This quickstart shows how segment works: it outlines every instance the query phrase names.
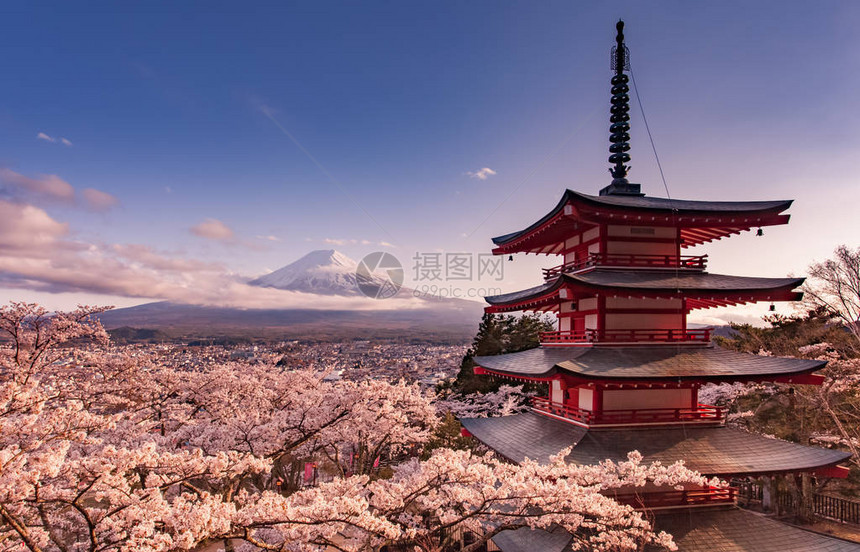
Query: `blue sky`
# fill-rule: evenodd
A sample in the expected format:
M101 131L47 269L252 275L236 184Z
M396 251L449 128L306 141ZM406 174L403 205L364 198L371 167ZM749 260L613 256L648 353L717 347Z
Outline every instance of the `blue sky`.
M215 273L252 277L279 267L314 249L334 247L355 258L385 248L407 264L416 251L490 251L490 237L524 227L551 209L566 186L592 194L608 183L608 66L616 19L624 18L635 77L673 197L693 199L796 199L791 225L766 230L766 240L747 235L706 247L714 272L775 276L802 272L811 260L825 258L839 242L856 246L858 118L860 4L853 2L617 2L251 3L229 2L65 3L5 3L0 10L3 85L0 89L0 200L9 202L6 226L0 221L0 295L64 308L79 300L126 305L177 294L164 285L219 286ZM665 196L638 106L633 105L632 176L650 195ZM506 265L505 291L537 284L539 268L556 260L531 257ZM75 189L73 198L37 185L51 174ZM486 167L496 172L483 180L468 175ZM128 279L122 286L100 285L111 277ZM34 211L21 215L24 205L43 211L54 226ZM33 246L25 242L41 232L49 236ZM193 263L184 274L179 261ZM195 281L195 269L209 274Z

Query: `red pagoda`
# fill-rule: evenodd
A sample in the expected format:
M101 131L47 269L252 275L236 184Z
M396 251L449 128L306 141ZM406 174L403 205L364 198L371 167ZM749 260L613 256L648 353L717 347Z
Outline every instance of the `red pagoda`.
M686 319L691 310L766 301L797 301L802 278L756 278L708 273L706 256L682 255L686 248L766 226L788 224L791 200L745 202L679 200L646 196L627 179L629 156L629 52L625 46L621 21L612 55L610 163L613 180L595 196L567 190L552 210L526 229L494 238L494 254L536 253L561 256L560 265L544 270L544 284L525 290L486 298L488 313L551 312L558 318L558 329L541 335L541 347L516 353L475 358L475 373L522 382L546 383L549 396L533 399L530 412L504 417L462 419L464 430L510 461L522 462L526 457L542 461L572 445L567 461L581 464L625 460L629 451L638 450L647 462L684 460L687 466L704 474L726 479L809 473L825 477L843 477L846 470L837 466L850 455L840 451L803 446L726 427L726 410L698 402L699 387L709 382L766 382L819 385L824 362L752 355L730 351L712 345L710 329L689 328ZM803 531L736 507L733 488L690 488L680 491L655 489L638 495L632 503L655 511L656 528L673 534L681 551L860 551L860 545ZM562 551L571 543L570 535L560 532L522 530L501 533L492 540L503 552Z

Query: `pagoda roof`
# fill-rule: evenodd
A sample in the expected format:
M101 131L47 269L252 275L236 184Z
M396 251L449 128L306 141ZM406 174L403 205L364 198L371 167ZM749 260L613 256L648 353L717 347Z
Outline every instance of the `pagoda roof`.
M672 534L680 552L713 552L718 550L738 552L860 552L860 544L808 531L779 522L759 513L734 508L724 509L677 512L656 515L655 524L657 530Z
M491 538L494 544L503 552L531 552L535 551L548 552L568 552L573 550L570 546L572 539L571 533L559 526L551 530L533 529L526 527L520 529L503 531Z
M496 254L518 251L534 251L533 247L511 248L515 243L556 226L561 234L551 233L550 241L563 239L562 234L569 234L582 226L578 223L614 222L624 224L653 222L700 229L696 232L681 232L685 247L698 244L755 227L787 223L790 216L778 214L790 207L794 200L756 201L719 201L683 200L646 196L612 195L593 196L567 189L555 207L543 217L525 229L492 238L497 247ZM564 209L568 206L572 208L568 211Z
M527 289L509 293L492 296L485 296L485 301L491 305L505 305L518 303L523 301L539 299L560 289L565 282L564 274L555 279L540 285Z
M802 293L791 291L804 283L804 278L765 278L714 274L705 272L690 272L675 270L629 270L609 268L596 268L591 270L570 274L561 274L553 280L532 288L510 293L485 297L492 311L515 310L526 308L548 308L553 311L557 306L559 289L566 288L577 294L593 295L599 293L621 296L689 297L692 301L687 305L691 308L703 308L763 300L800 300Z
M860 552L860 544L804 530L772 519L761 514L734 507L676 511L655 514L654 527L656 531L665 531L673 536L679 552L713 552L717 551L746 552ZM493 537L493 541L502 552L530 552L537 550L544 552L571 552L572 536L559 526L550 531L526 528L504 531ZM658 548L648 547L649 552Z
M647 196L610 195L594 196L574 191L568 190L571 198L575 197L579 201L600 206L608 206L640 210L644 209L662 211L669 213L673 211L696 213L742 213L765 212L778 212L788 209L794 200L754 201L718 201L696 200L684 200Z
M528 458L547 464L550 457L573 445L572 451L566 458L567 462L585 465L592 465L607 459L614 461L625 461L630 451L638 450L643 456L643 462L648 463L658 461L668 465L682 459L688 468L710 476L753 475L812 470L837 464L849 458L851 453L830 449L804 446L725 427L693 427L662 429L591 430L532 412L508 416L489 418L465 418L460 421L466 430L483 443L510 461L519 463Z
M562 373L588 380L638 381L645 380L740 381L747 380L766 381L772 378L784 379L814 372L825 365L826 361L755 355L733 351L716 346L686 347L656 345L643 346L578 347L570 346L539 347L519 352L489 356L478 356L473 359L478 366L498 374L518 377L543 379Z

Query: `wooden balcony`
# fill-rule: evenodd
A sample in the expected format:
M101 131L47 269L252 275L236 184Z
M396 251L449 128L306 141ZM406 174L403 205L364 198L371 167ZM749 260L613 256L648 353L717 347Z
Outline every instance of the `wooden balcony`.
M548 397L531 397L531 406L534 411L569 420L577 424L590 427L601 426L658 425L692 424L700 425L721 425L725 420L725 412L723 408L702 404L698 404L696 408L657 408L595 411L583 409L550 401Z
M598 266L607 267L689 269L704 270L707 263L707 255L697 256L653 255L591 253L585 258L543 270L545 280L550 280L562 274Z
M712 328L702 328L698 329L639 329L605 330L563 331L540 332L540 343L547 346L570 345L612 344L630 343L639 344L661 344L665 343L678 344L685 343L702 344L710 343Z
M734 487L710 487L702 489L692 489L657 491L651 491L632 494L625 494L622 488L615 496L610 495L613 499L620 503L629 505L637 509L667 509L679 507L719 505L734 504L738 495L738 490Z

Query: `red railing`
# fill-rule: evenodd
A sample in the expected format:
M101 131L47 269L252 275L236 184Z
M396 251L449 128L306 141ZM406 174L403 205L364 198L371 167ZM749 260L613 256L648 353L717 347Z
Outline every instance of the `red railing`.
M542 412L573 420L588 425L593 425L595 418L595 412L579 408L550 401L548 397L531 397L530 402L533 409Z
M696 408L656 408L592 411L550 401L547 397L531 397L531 405L534 410L572 420L589 426L608 425L642 424L705 423L709 424L722 423L725 417L723 408L699 403Z
M545 280L550 280L564 273L569 273L589 267L596 266L597 262L601 255L593 253L587 257L573 261L568 262L554 267L543 269L544 276Z
M708 255L694 256L659 255L590 253L587 257L543 270L545 279L549 280L561 274L575 271L594 266L630 267L637 268L662 268L705 269Z
M549 345L568 344L577 343L581 344L598 343L676 343L683 342L706 343L710 341L713 328L700 328L696 329L633 329L562 331L540 332L540 344Z
M705 489L693 489L644 492L637 494L623 494L623 490L611 497L618 502L632 506L637 509L646 508L665 508L669 507L734 503L737 497L737 489L733 487L709 487Z

